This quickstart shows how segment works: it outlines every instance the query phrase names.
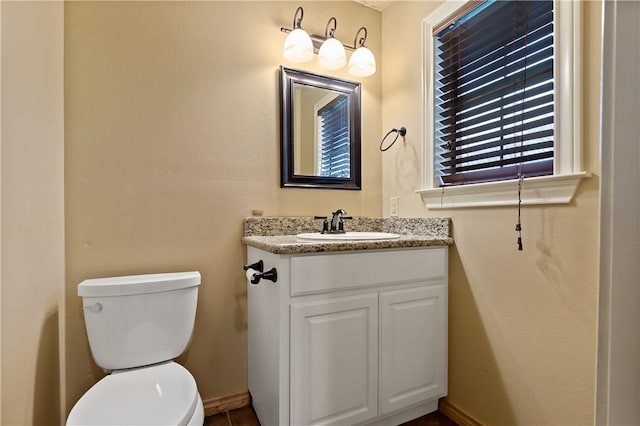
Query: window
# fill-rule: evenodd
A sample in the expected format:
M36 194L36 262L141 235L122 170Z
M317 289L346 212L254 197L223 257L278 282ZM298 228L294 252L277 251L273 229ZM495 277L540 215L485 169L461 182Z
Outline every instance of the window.
M553 70L553 1L504 2L486 1L454 23L434 34L436 46L434 61L436 65L435 82L435 129L437 172L441 186L518 178L520 173L527 176L549 175L553 173L553 127L554 113Z
M425 105L426 133L425 189L419 191L429 208L442 208L516 204L518 178L523 175L523 204L570 202L580 180L587 174L582 171L580 131L579 67L573 62L579 59L579 6L579 2L527 1L502 1L488 0L481 2L447 2L424 20L426 87Z
M320 172L318 175L328 177L339 177L350 178L350 160L348 96L336 96L333 100L318 110L318 132L319 136L318 153L317 157L318 161L317 167Z

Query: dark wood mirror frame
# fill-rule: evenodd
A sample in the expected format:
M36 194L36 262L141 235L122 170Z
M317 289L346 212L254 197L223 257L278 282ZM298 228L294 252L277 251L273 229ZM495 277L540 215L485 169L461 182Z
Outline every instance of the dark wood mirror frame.
M288 68L281 65L281 187L297 187L354 190L361 190L361 90L360 83L352 82L312 73ZM294 87L295 83L345 94L348 98L349 110L350 158L350 177L346 178L295 174L294 156Z

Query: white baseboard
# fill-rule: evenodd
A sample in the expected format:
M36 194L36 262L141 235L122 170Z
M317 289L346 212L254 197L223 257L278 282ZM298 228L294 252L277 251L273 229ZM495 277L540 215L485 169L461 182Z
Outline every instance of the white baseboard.
M475 418L456 405L452 403L446 398L439 399L438 407L439 411L461 426L486 426Z
M203 401L205 416L209 416L251 405L251 399L248 391L241 392L207 399Z

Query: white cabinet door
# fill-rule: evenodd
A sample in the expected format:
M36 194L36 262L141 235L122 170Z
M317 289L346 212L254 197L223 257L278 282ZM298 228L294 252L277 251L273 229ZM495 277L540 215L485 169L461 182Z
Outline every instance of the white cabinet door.
M443 284L380 293L380 405L381 415L446 394L446 323L447 289Z
M348 297L291 305L291 425L353 424L377 417L378 319L378 294Z

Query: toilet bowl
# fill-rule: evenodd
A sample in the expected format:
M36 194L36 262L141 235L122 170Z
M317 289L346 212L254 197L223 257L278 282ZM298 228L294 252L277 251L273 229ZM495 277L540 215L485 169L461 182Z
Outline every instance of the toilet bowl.
M172 360L184 351L189 342L193 327L200 275L197 271L185 273L161 274L96 279L83 281L78 287L78 293L83 299L86 326L92 353L97 364L110 373L87 391L75 404L67 419L67 425L202 425L204 421L204 408L195 380L188 370Z
M155 366L141 368L123 372L116 372L106 376L85 393L73 408L67 420L67 425L202 425L204 421L203 405L193 378L185 368L174 362L169 362Z

